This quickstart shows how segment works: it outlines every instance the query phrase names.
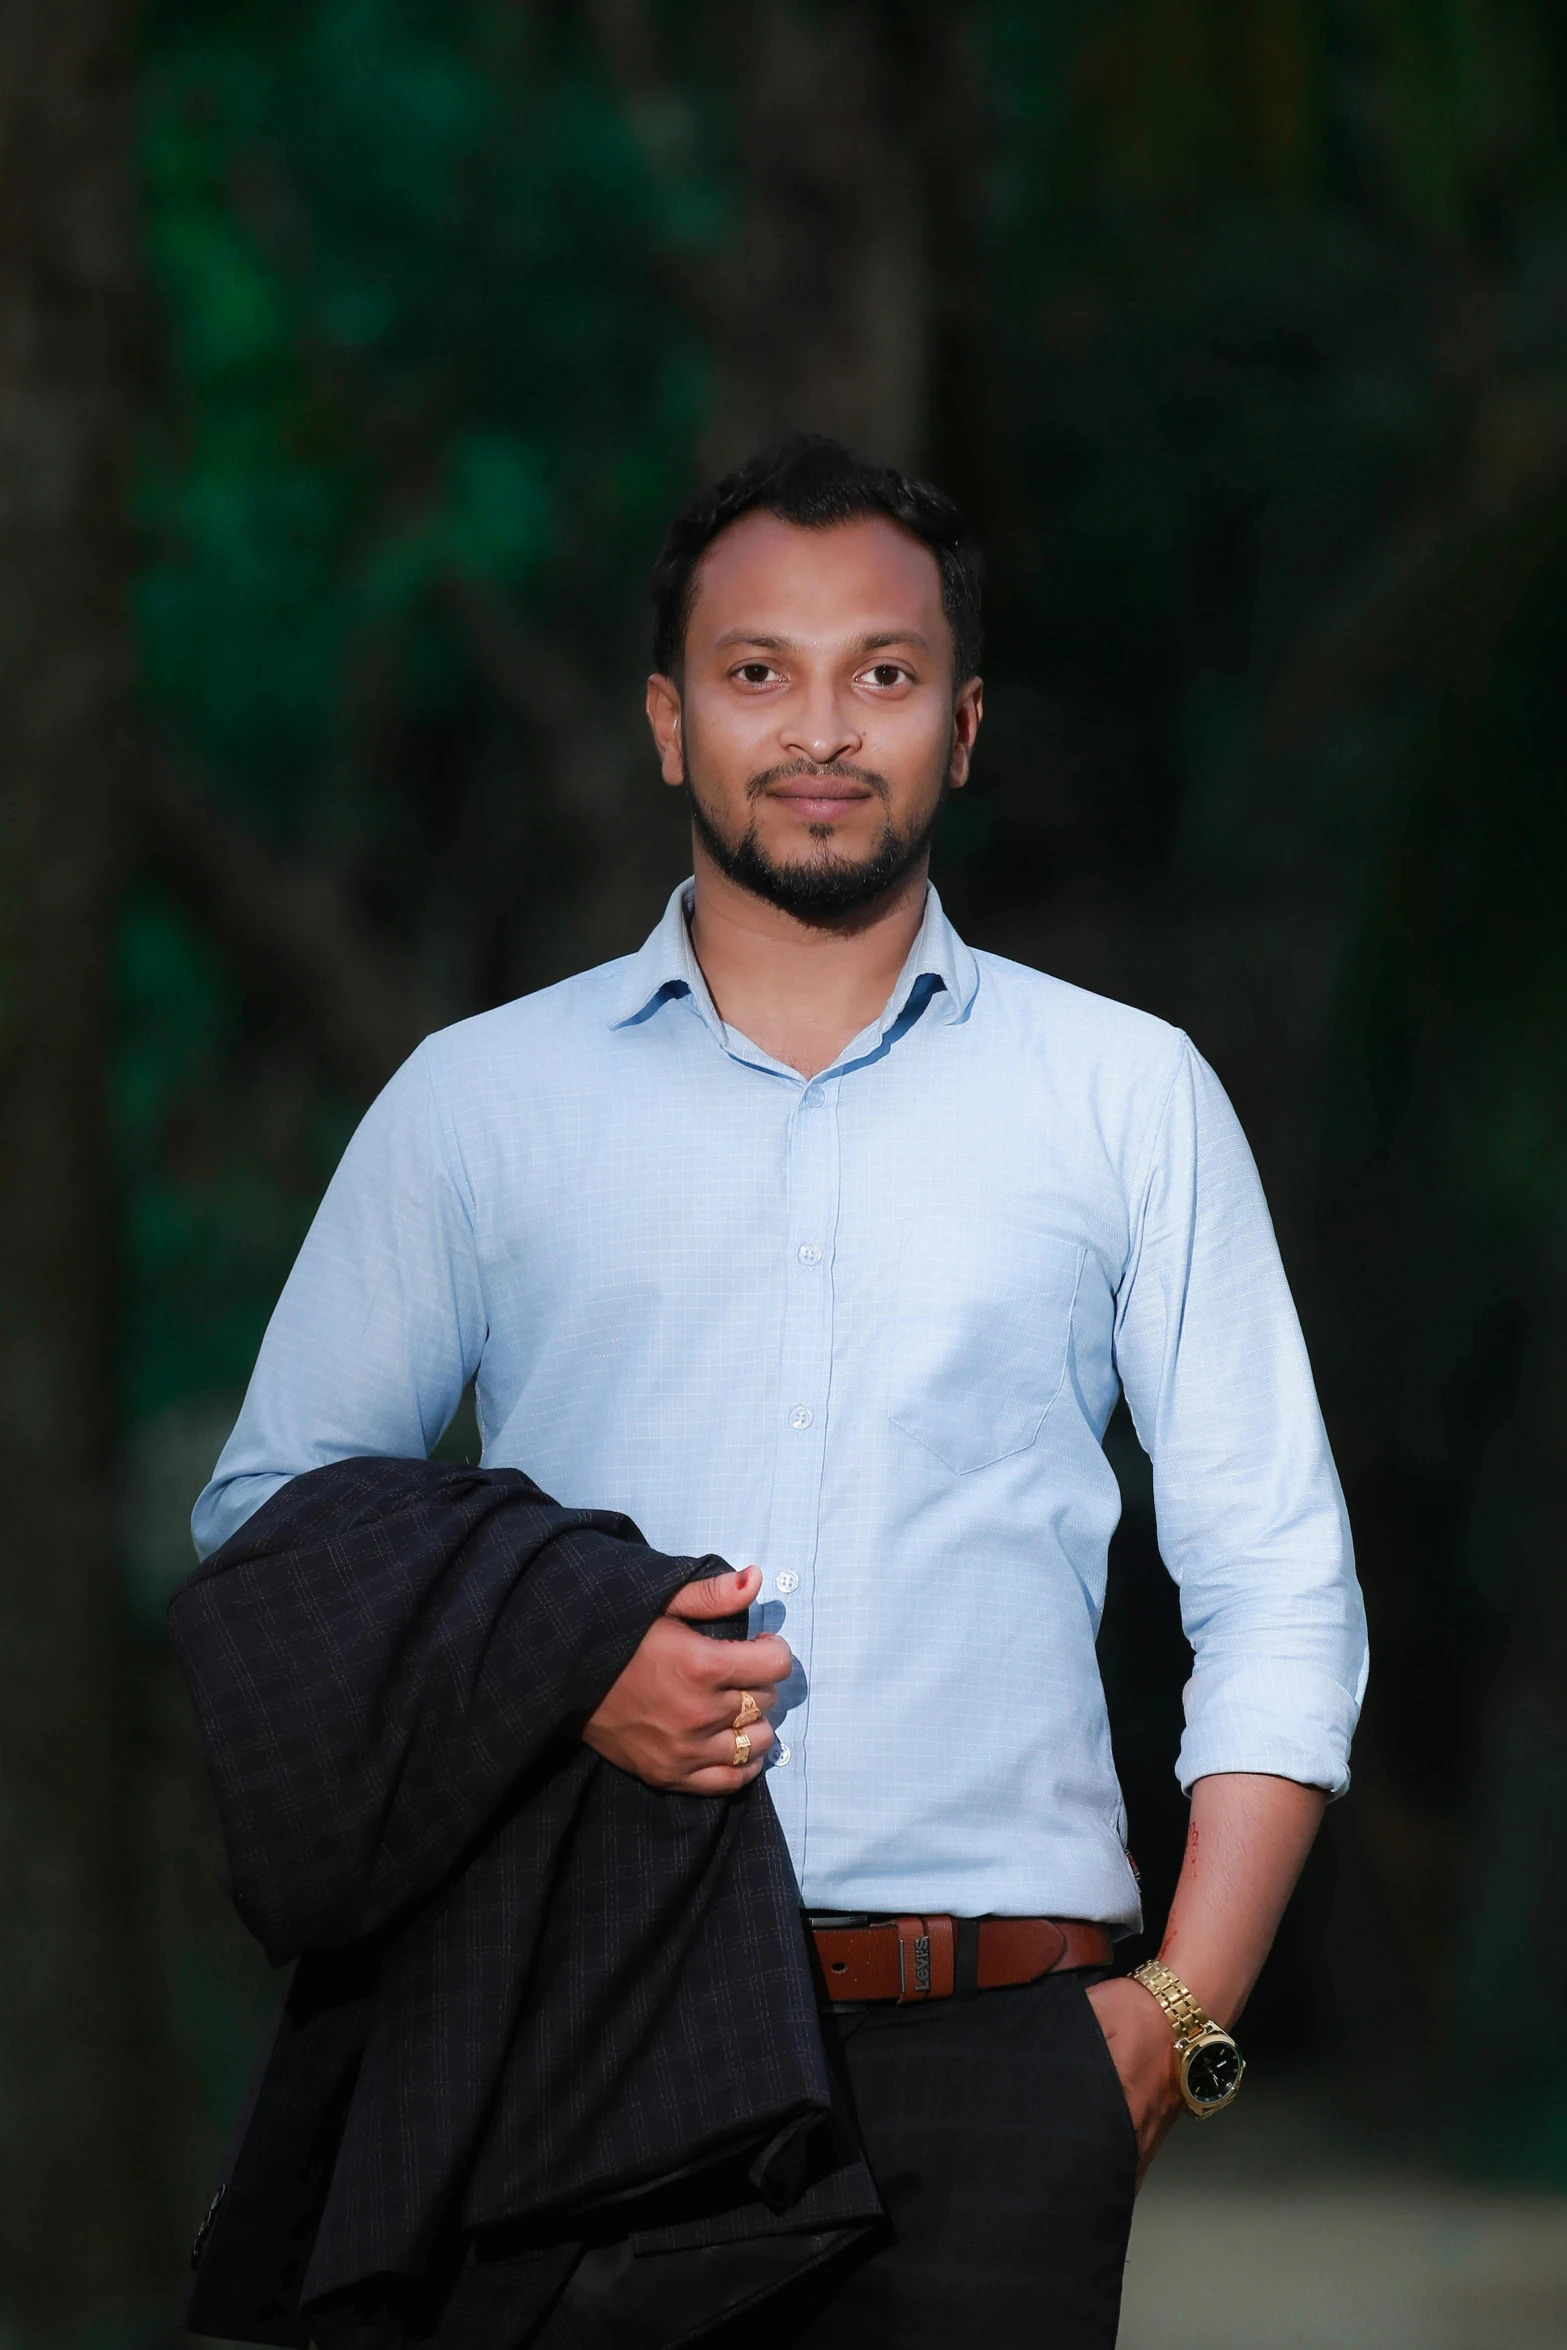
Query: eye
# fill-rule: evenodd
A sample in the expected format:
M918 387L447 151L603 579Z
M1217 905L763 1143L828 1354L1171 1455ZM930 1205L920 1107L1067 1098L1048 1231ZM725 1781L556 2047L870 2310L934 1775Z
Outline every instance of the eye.
M731 674L745 684L753 686L764 686L780 675L770 664L760 660L752 660L740 664Z
M862 680L880 690L890 689L910 680L911 674L903 664L891 661L877 662L861 673Z

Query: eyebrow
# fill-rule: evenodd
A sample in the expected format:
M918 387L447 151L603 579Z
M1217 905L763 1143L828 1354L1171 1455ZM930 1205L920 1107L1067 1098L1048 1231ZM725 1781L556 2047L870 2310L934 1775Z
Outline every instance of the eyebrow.
M715 641L715 649L728 649L743 644L774 652L784 653L798 649L798 640L737 627L721 633ZM917 647L929 655L933 649L921 632L911 629L871 633L856 640L854 650L860 655L901 645Z

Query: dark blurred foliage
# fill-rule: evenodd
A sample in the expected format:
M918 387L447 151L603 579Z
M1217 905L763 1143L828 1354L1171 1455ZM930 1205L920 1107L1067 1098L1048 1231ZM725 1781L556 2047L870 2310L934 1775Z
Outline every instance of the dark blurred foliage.
M1361 2127L1393 2114L1471 2164L1541 2179L1567 2177L1567 1512L1567 984L1564 625L1567 621L1567 16L1549 0L749 0L146 0L134 83L142 256L131 503L140 739L136 855L119 919L113 1078L119 1178L132 1769L161 1999L146 2071L170 2207L192 2212L268 1993L208 1889L210 1832L155 1627L183 1530L284 1273L354 1116L422 1030L637 944L684 865L677 806L657 785L639 721L650 552L675 501L774 428L817 425L930 471L969 506L991 560L988 722L975 787L952 809L937 878L969 937L1179 1019L1221 1071L1255 1140L1314 1351L1360 1543L1376 1657L1352 1800L1334 1815L1248 2025L1264 2056L1313 2060ZM1174 1880L1183 1810L1170 1773L1186 1659L1129 1430L1111 1434L1129 1500L1102 1649L1153 1924ZM1485 2012L1485 2095L1450 2094L1472 2016Z
M1253 2023L1264 2042L1393 2065L1406 2092L1443 2057L1457 2006L1521 1972L1551 1985L1491 2036L1510 2100L1469 2151L1538 2168L1567 2156L1558 1879L1566 1823L1560 1522L1550 1447L1562 1425L1563 831L1558 744L1567 468L1567 227L1557 113L1565 29L1549 8L1266 4L849 9L557 8L343 0L152 9L142 79L142 152L159 367L137 484L141 674L172 777L152 873L127 914L121 1076L132 1295L126 1378L132 1416L233 1392L349 1117L417 1030L634 944L683 861L637 720L649 550L675 499L773 424L828 423L932 470L970 505L992 558L991 718L977 789L954 810L939 875L971 935L1180 1017L1221 1066L1257 1139L1312 1332L1362 1537L1379 1657L1357 1804L1335 1830ZM1106 1649L1155 1913L1168 1889L1181 1824L1169 1767L1184 1654L1135 1479ZM181 792L198 795L329 922L396 965L405 1001L379 1034L334 1038L310 974L270 969L267 909L227 903L196 854L180 862ZM881 241L864 272L864 187L835 143L870 151ZM832 369L821 356L842 305L860 312Z

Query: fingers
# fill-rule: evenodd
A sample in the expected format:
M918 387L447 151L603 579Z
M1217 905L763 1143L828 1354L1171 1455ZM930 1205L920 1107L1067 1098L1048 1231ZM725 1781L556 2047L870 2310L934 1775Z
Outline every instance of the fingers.
M754 1733L756 1721L766 1716L777 1702L778 1690L772 1685L760 1684L753 1687L722 1687L703 1694L699 1705L687 1713L686 1725L700 1736L718 1735L735 1727L748 1728ZM746 1711L745 1700L748 1696L753 1703L748 1721L740 1722L739 1716Z
M751 1742L747 1763L737 1766L733 1759L737 1735L730 1725L707 1742L702 1757L679 1783L679 1791L704 1794L727 1794L746 1784L758 1775L764 1766L766 1754L775 1741L775 1732L764 1716L750 1725L744 1734Z
M750 1567L691 1582L682 1587L668 1604L666 1614L688 1621L710 1620L734 1614L751 1603L760 1587L761 1577L759 1568Z
M715 1641L683 1627L664 1636L679 1649L679 1664L687 1679L705 1685L719 1702L726 1693L735 1693L730 1713L738 1709L740 1691L751 1688L759 1704L764 1702L759 1693L764 1689L774 1689L788 1679L795 1661L788 1643L778 1634L765 1634L745 1642Z
M583 1739L601 1757L659 1789L715 1795L733 1792L756 1776L775 1737L767 1718L794 1666L789 1645L774 1634L750 1642L705 1638L698 1626L705 1620L737 1613L760 1586L759 1571L750 1568L693 1582L677 1593L672 1608L650 1626L634 1657L583 1727ZM758 1716L745 1727L750 1746L745 1764L735 1768L735 1719L744 1710Z
M697 1770L669 1791L709 1796L724 1796L733 1794L759 1776L764 1766L760 1761L754 1761L736 1770L732 1765Z
M777 1634L764 1634L744 1643L714 1644L720 1649L719 1661L726 1683L733 1688L760 1691L764 1686L781 1684L789 1678L795 1660L787 1641Z
M775 1741L775 1732L771 1723L763 1715L740 1733L729 1726L714 1740L713 1765L723 1764L738 1775L733 1758L737 1739L743 1737L749 1740L749 1759L751 1763L758 1763Z
M745 1785L760 1773L776 1735L771 1724L763 1717L748 1726L745 1735L749 1741L748 1761L738 1766L733 1762L737 1734L728 1722L719 1730L694 1741L686 1763L679 1775L663 1781L664 1791L724 1796Z
M747 1731L755 1748L759 1741L759 1727L766 1730L769 1743L774 1733L766 1718L777 1703L779 1693L775 1684L745 1682L715 1689L705 1695L698 1712L688 1718L689 1725L698 1736L720 1740L729 1739L739 1730Z
M763 1634L749 1641L708 1644L713 1653L689 1656L688 1669L705 1673L727 1688L757 1692L786 1681L793 1667L793 1656L787 1642L775 1634ZM713 1620L737 1613L752 1602L762 1582L760 1569L750 1566L684 1585L669 1604L665 1615L690 1623Z
M718 1731L727 1726L751 1727L757 1718L770 1714L779 1702L780 1682L755 1677L758 1670L742 1665L737 1671L732 1667L726 1680L701 1693L694 1718L704 1730ZM743 1713L747 1718L744 1723L738 1719Z

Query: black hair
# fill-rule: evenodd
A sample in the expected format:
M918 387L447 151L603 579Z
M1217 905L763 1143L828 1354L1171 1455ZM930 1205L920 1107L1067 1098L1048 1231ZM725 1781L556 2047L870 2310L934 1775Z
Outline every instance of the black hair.
M654 613L653 662L659 673L675 674L681 661L698 565L707 548L723 530L749 512L761 510L806 528L825 528L865 516L884 514L920 540L933 554L940 570L942 605L954 638L955 680L960 683L978 673L982 648L983 559L958 508L938 489L886 465L858 457L838 440L819 434L801 434L773 442L693 499L672 522L655 562L652 578Z

